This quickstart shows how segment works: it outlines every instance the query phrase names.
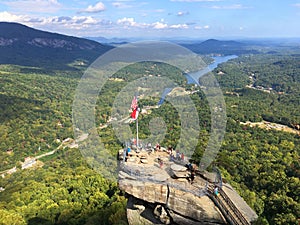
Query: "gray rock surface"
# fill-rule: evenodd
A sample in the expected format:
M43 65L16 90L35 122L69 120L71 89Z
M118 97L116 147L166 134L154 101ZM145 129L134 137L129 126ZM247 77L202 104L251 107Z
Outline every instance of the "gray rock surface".
M141 163L139 155L132 156L132 160L122 163L119 175L119 188L127 193L128 198L127 213L128 221L130 225L170 224L191 225L202 224L206 225L221 224L227 224L226 220L208 193L208 183L214 180L214 174L205 172L200 176L196 176L194 182L190 184L189 179L190 173L185 166L176 164L174 162L170 162L167 153L163 152L155 153L150 153L147 159L147 164ZM250 222L258 217L255 213L247 204L235 191L229 184L225 184L223 189L230 198L236 204L237 208L242 209L242 213ZM163 163L159 163L162 158Z

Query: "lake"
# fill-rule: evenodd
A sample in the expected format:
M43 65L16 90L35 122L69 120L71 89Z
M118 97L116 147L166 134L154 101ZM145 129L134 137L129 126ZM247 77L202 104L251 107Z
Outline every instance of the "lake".
M199 86L199 78L204 75L212 71L216 68L217 68L219 64L226 62L229 60L239 57L235 55L229 55L227 56L219 56L211 57L214 59L213 63L210 64L205 68L201 70L194 72L186 74L185 75L187 79L188 84L198 84Z
M213 63L210 64L205 68L201 70L194 72L185 74L187 81L188 84L195 84L199 85L199 78L207 73L212 71L216 68L217 68L219 64L226 62L229 60L239 57L235 55L229 55L227 56L219 56L211 57L214 59ZM166 88L163 93L160 100L159 101L158 105L164 104L163 103L165 98L168 93L171 92L172 88Z

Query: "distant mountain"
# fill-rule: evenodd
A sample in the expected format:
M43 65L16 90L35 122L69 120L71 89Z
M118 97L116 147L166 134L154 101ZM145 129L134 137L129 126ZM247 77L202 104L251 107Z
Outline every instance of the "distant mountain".
M252 41L244 41L222 40L211 39L205 40L199 40L188 38L184 39L172 38L165 38L160 41L166 41L173 42L184 47L185 47L198 54L213 54L232 55L236 55L253 53L254 54L259 52L253 47L259 44L262 45L259 41L254 42ZM131 42L140 41L145 41L148 39L138 38L110 38L110 39L102 37L87 37L87 39L93 40L102 43L106 43L113 46L117 46Z
M96 41L100 43L104 43L119 42L124 42L125 40L128 41L125 39L117 38L113 38L97 37L86 37L87 39Z
M208 40L198 43L180 44L183 46L199 54L213 54L232 55L236 55L252 53L257 53L257 51L252 49L251 49L249 44L236 41L232 41L228 40L224 41L213 39L208 39Z
M41 67L55 69L67 68L70 64L87 65L91 63L102 54L112 48L111 46L98 43L98 42L82 38L75 37L54 33L47 32L31 28L21 24L15 23L0 22L0 64L15 64L19 65Z
M146 39L140 38L136 37L138 38L128 37L130 38L119 38L115 37L113 38L97 37L84 37L87 39L99 42L99 43L103 43L108 44L114 46L118 46L124 44L140 41L146 41Z

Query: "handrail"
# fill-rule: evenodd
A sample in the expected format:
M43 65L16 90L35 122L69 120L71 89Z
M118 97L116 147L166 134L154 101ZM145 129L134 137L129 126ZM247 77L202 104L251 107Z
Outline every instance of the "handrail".
M208 190L210 191L209 196L217 205L220 209L226 218L231 224L236 225L251 225L251 224L244 216L232 201L225 192L221 189L219 190L220 196L221 197L216 197L213 192L213 188L211 184ZM227 205L227 206L223 203L224 200ZM230 209L232 212L232 213L229 211ZM223 202L222 200L223 198ZM228 208L229 206L229 210Z
M221 188L220 192L223 197L233 210L233 211L237 216L239 219L243 224L246 224L250 225L249 221L245 218L245 217L236 206L224 191Z
M209 196L213 201L219 209L229 224L233 225L237 225L239 224L237 220L231 215L224 204L218 199L212 196L214 194L209 194Z

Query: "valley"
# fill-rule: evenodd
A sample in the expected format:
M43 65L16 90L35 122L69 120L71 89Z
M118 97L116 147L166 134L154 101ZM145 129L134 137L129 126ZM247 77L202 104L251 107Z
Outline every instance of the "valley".
M68 57L69 51L61 49L67 57L56 66L57 61L40 63L44 58L26 59L30 63L20 60L14 62L5 55L8 41L1 41L0 50L0 172L15 168L16 172L0 177L0 224L32 225L39 224L97 224L102 225L127 224L126 211L127 199L118 187L117 180L108 180L104 175L107 165L100 165L100 173L94 170L75 144L63 140L74 140L74 130L72 118L72 106L76 89L80 79L99 51L89 58L90 51L86 51L76 56ZM218 167L224 179L239 193L258 216L257 225L295 225L299 224L300 208L300 165L299 161L300 149L300 139L298 127L300 123L300 69L299 65L300 55L299 46L269 46L265 43L258 47L230 42L235 48L226 49L219 54L233 54L238 56L216 66L212 72L216 78L224 95L227 119L226 133L217 157L208 170ZM196 138L197 144L191 157L197 165L207 147L211 128L211 113L207 99L201 88L187 82L184 72L167 64L152 62L141 62L123 68L104 84L95 106L95 117L96 129L90 132L100 138L108 153L113 159L124 145L118 138L109 120L113 118L112 107L117 94L129 83L142 77L164 75L178 84L189 94L198 112L200 131ZM178 118L178 112L168 100L156 108L161 96L139 98L139 107L149 111L139 116L139 137L143 139L151 136L150 122L157 118L162 118L165 123L166 134L160 145L165 146L177 146L182 123ZM205 48L205 44L194 43L194 46L185 46L199 52L204 49L211 52L203 57L208 58L218 53L218 48ZM22 163L26 157L39 160L44 166L22 170ZM91 150L94 156L87 159L91 161L100 157L97 146L92 145ZM129 127L135 137L135 123L129 123ZM80 39L76 39L79 46L83 44ZM273 91L261 91L259 87ZM250 84L252 88L246 86Z

